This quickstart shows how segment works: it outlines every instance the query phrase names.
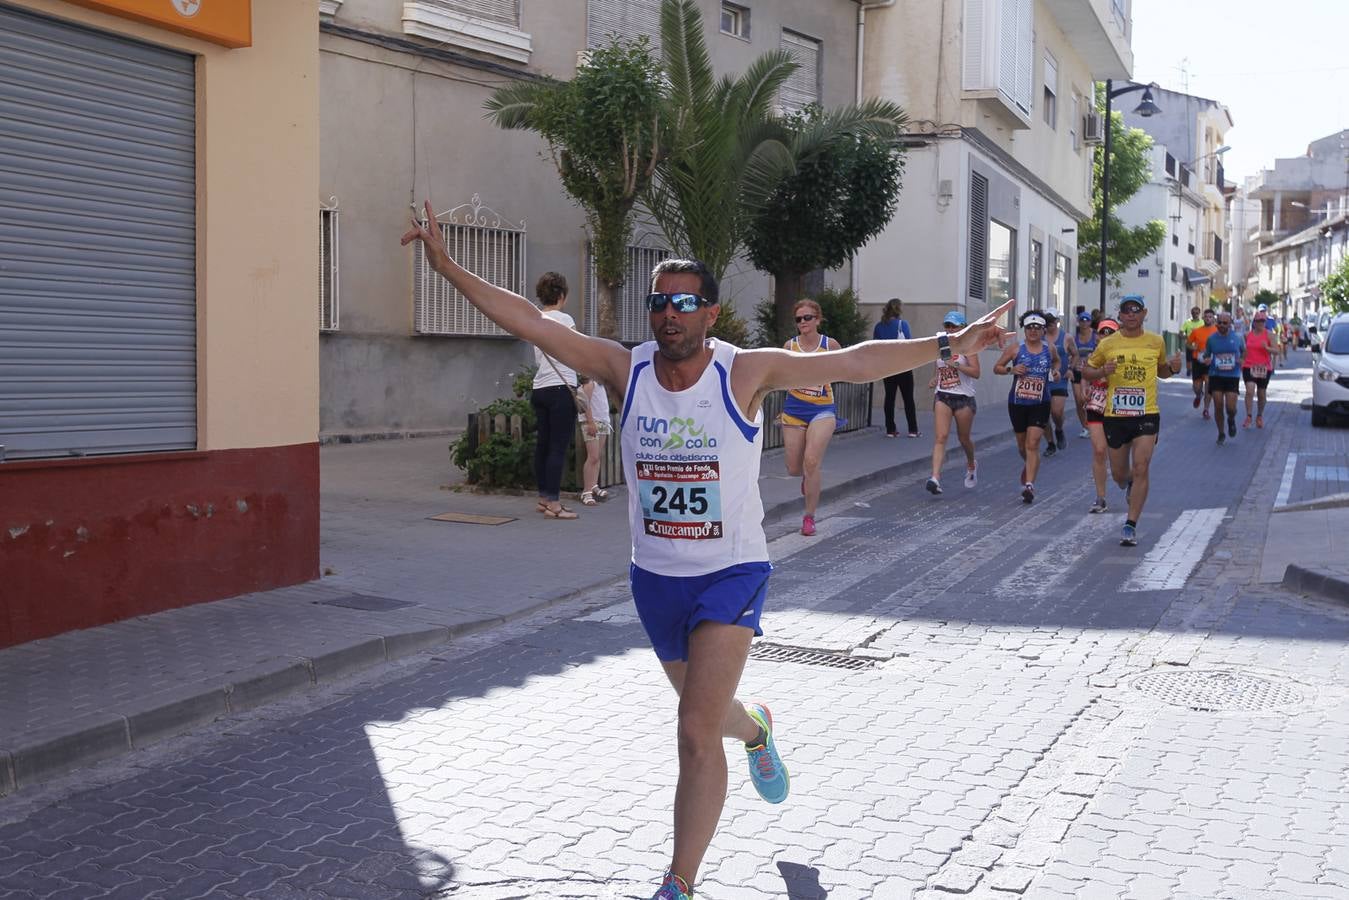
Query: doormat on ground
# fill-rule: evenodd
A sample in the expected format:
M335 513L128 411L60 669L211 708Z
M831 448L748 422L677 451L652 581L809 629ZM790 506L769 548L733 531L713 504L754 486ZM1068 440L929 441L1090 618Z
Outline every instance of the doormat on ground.
M482 515L452 512L448 512L428 517L432 520L456 523L490 525L499 525L514 521L516 517Z

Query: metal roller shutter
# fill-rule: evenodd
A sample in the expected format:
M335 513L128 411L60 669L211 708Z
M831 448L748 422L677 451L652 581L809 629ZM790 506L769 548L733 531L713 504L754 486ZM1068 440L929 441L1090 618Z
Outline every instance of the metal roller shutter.
M0 442L8 459L196 448L195 85L193 57L0 5Z
M639 36L646 36L650 41L651 50L657 58L660 53L660 26L661 0L587 0L587 46L591 49L606 46L613 36L624 42L634 42Z

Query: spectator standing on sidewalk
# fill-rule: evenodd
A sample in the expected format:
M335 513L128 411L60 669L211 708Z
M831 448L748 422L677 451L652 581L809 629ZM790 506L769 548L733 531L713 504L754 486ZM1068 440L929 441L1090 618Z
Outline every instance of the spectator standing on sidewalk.
M911 370L883 378L884 392L883 408L885 417L887 437L898 437L895 415L896 392L902 395L909 438L919 437L914 399L914 379ZM909 325L902 317L902 301L898 298L892 298L886 303L881 320L873 327L873 340L910 340L911 336Z
M577 417L581 424L586 456L583 465L583 475L581 501L583 505L592 506L609 498L610 492L598 485L599 473L607 442L607 436L612 433L611 416L607 392L602 383L588 378L579 388L577 398L583 406Z
M560 503L561 482L568 449L572 442L577 412L574 394L578 381L576 372L565 364L549 356L536 345L534 349L536 369L530 400L536 418L536 439L534 467L538 491L538 511L547 518L569 520L579 518L575 512ZM568 283L563 275L552 271L543 273L536 284L536 294L544 317L574 330L574 319L563 310L568 296Z
M735 696L764 603L770 569L758 481L762 447L762 399L766 392L838 381L865 383L921 365L998 346L1007 338L997 321L1012 307L1011 300L956 333L910 341L869 341L843 350L803 354L772 348L745 351L707 336L720 311L718 282L701 261L668 259L656 266L646 304L653 340L629 349L613 341L584 335L541 313L523 298L471 274L451 258L438 229L414 219L401 243L422 242L428 264L498 326L605 384L621 401L620 441L629 497L634 603L663 668L679 698L673 859L653 900L687 900L719 821L728 788L724 737L743 742L754 787L770 804L786 800L790 781L775 746L772 717L763 703L742 704ZM626 709L647 756L657 758L662 748L640 721L642 708ZM428 201L428 222L436 221Z

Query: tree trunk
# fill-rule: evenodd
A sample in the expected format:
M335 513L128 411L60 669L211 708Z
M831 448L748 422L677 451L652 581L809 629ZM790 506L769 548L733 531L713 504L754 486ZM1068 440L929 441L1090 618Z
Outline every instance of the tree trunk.
M784 342L796 333L793 317L793 307L803 296L803 286L805 273L800 271L774 272L774 297L775 325L777 332L778 342Z
M615 283L607 281L597 275L598 325L598 336L614 340L620 340L618 325L617 309L623 293L623 284L621 280Z

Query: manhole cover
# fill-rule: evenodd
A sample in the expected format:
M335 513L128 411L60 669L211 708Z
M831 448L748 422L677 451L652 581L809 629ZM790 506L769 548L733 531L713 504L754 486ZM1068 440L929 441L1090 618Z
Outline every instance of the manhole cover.
M1252 711L1276 709L1299 705L1306 699L1300 687L1271 679L1237 672L1220 670L1198 671L1188 670L1146 672L1131 683L1134 689L1167 703L1199 711Z
M388 611L417 605L412 602L374 596L353 594L315 602L320 605L329 605L367 611Z
M752 659L771 662L783 662L853 670L869 668L875 665L876 659L855 657L822 651L781 646L763 643L755 643L752 647L749 655Z

